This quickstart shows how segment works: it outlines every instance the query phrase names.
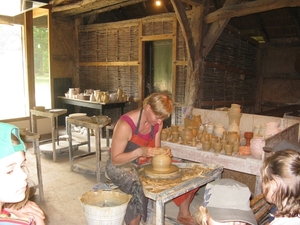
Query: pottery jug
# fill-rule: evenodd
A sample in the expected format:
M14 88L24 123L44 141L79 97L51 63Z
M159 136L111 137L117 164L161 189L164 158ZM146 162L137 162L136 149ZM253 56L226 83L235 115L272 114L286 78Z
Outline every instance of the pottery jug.
M265 146L265 142L263 138L261 137L253 137L250 141L250 151L252 155L256 158L260 159L262 157L263 151L263 147Z
M225 130L224 125L220 124L215 124L213 132L213 134L219 138L222 138L223 134L223 133Z
M267 122L265 123L266 127L264 134L265 137L269 137L274 135L278 133L279 132L280 132L279 126L278 122Z
M167 155L166 155L162 152L161 154L157 155L152 158L152 165L154 170L159 171L165 171L169 170L171 163L171 158Z

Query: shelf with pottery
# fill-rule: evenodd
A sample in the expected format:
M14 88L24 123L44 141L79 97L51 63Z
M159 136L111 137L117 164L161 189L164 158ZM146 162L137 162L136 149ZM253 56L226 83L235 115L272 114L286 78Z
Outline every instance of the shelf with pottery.
M244 173L256 175L255 194L259 194L261 192L260 187L260 168L262 160L264 157L263 145L272 148L278 143L284 139L297 142L299 137L299 122L296 120L289 120L285 119L285 127L277 133L264 138L261 138L258 130L255 135L261 142L257 154L250 155L250 146L240 146L239 150L231 154L225 154L224 149L216 154L215 149L210 147L204 151L204 142L200 143L200 136L195 134L198 130L194 131L194 139L189 139L189 143L186 143L185 138L182 132L185 130L185 126L171 125L171 127L167 128L171 134L167 140L162 138L162 146L168 146L171 148L173 156L179 158L195 162L206 163L214 163L222 166L227 169ZM241 145L245 145L247 141L243 138L247 132L253 133L254 129L254 126L259 126L261 134L266 132L264 124L277 122L278 126L282 119L274 117L259 116L250 114L244 114L242 113L240 117L240 124L238 128L240 129L240 141ZM206 130L214 129L213 124L220 124L224 126L224 131L230 130L228 115L228 112L199 109L193 109L192 118L201 119L200 131L205 124ZM193 121L187 124L185 120L184 124L193 127L194 127L200 124ZM178 134L184 140L174 138L173 140L172 133ZM243 154L241 150L245 148L249 150L247 154ZM162 133L162 137L165 135L166 129ZM224 138L219 137L219 140ZM212 137L213 133L209 136Z

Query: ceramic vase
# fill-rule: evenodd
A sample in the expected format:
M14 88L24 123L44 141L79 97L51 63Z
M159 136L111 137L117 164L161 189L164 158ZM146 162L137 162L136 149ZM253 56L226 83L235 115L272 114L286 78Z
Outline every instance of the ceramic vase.
M261 159L263 152L263 147L265 146L265 142L263 138L261 137L255 137L251 139L250 144L250 151L253 156L258 159Z
M160 135L161 139L161 141L167 141L168 137L168 133L164 128L161 133L161 137Z

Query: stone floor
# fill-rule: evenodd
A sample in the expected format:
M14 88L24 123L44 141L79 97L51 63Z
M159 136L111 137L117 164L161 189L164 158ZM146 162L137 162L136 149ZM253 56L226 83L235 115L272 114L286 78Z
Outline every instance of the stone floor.
M94 187L97 183L95 176L81 173L73 172L70 169L69 156L67 152L59 154L56 162L53 162L51 154L41 154L41 159L42 175L44 191L44 202L39 201L38 190L34 196L33 199L44 211L46 215L46 224L51 225L77 225L86 224L83 209L79 200L79 197ZM34 151L30 144L28 144L27 161L27 165L29 172L29 177L33 182L37 183L36 168ZM177 218L178 209L176 205L171 201L165 205L165 215L172 218ZM203 191L202 187L197 193L191 205L190 212L195 213L202 201ZM101 155L103 164L105 164L108 155L107 153L106 140L102 139L101 146L103 146ZM85 153L87 148L86 146L80 146L78 150L74 152L77 155ZM107 181L103 173L101 173L101 182L105 182ZM64 135L64 129L60 129L60 135ZM94 139L92 137L91 141L93 150ZM81 137L79 133L74 133L75 136ZM166 221L165 224L177 224ZM149 224L155 224L155 222L150 222Z

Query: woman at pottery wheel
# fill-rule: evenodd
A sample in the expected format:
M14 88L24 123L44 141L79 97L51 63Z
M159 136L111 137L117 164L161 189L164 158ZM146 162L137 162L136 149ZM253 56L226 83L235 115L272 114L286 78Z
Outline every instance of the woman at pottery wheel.
M166 93L153 93L144 100L142 109L137 109L129 112L121 116L116 125L113 134L110 152L110 157L107 161L106 170L108 176L114 184L118 186L124 192L132 195L132 198L128 205L125 216L125 223L131 225L139 224L142 218L145 222L147 218L147 208L148 200L143 193L142 184L139 178L137 170L138 166L162 152L158 149L161 145L160 140L160 136L163 126L163 121L170 116L172 109L172 101ZM192 225L197 224L189 212L189 207L195 193L199 189L196 189L174 199L175 204L180 207L177 220L182 224L187 225ZM165 154L171 155L170 148Z

